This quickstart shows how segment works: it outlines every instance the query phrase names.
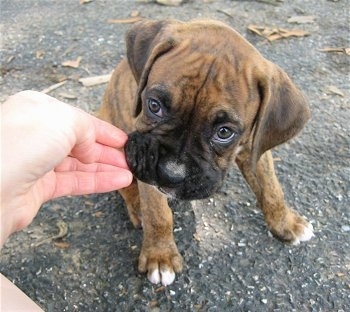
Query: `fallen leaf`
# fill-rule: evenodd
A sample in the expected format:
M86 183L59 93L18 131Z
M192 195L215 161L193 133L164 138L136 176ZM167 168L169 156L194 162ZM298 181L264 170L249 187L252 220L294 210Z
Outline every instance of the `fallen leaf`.
M62 249L66 249L70 247L70 244L67 242L54 242L55 247Z
M309 33L303 30L299 29L294 29L290 30L281 28L273 28L261 26L253 25L248 25L248 30L271 41L280 40L278 39L293 37L303 37L309 35Z
M72 100L77 99L77 96L73 94L62 92L58 94L60 95L58 96L65 98L65 99L69 99Z
M279 2L283 2L283 0L257 0L257 2L259 2L275 6L278 6L279 4Z
M224 14L229 17L234 18L234 15L228 11L224 9L219 9L216 11Z
M79 82L83 84L84 86L88 87L100 84L106 83L110 80L111 76L111 74L106 74L108 75L104 75L89 77L79 79Z
M103 212L102 211L98 211L94 213L94 217L99 218L103 215Z
M135 10L134 10L130 13L130 17L138 17L140 15L139 11Z
M199 234L198 233L194 233L193 236L193 237L196 241L200 241L201 239Z
M148 307L152 310L156 308L158 305L158 301L157 300L153 300L148 303Z
M324 91L328 94L333 94L338 95L342 97L344 97L344 93L338 88L335 86L327 86L326 90Z
M288 23L302 24L309 23L314 23L315 21L315 16L310 16L303 15L299 16L293 16L288 19Z
M300 29L286 30L288 29L279 29L280 33L283 38L294 37L301 37L308 36L309 34L308 32Z
M45 52L41 50L37 50L36 53L36 59L42 59L45 53Z
M12 55L11 57L10 55L6 61L6 64L8 64L14 60L15 58L16 57Z
M258 27L260 26L250 24L247 28L252 32L260 36L263 36L261 30L265 29L262 27Z
M57 239L62 238L68 234L68 226L64 221L60 220L59 220L56 225L58 228L58 232L57 234L47 238L35 244L36 248L37 247L51 240L53 240Z
M80 62L82 58L80 56L75 60L70 60L62 62L62 66L65 67L67 67L78 68L80 64Z
M54 83L58 83L66 80L69 78L65 75L60 73L58 73L55 71L52 72L52 73L48 75L48 78Z
M162 291L166 289L166 287L165 286L162 286L158 287L156 290L155 288L155 292L157 292L157 293Z
M347 55L350 55L350 47L346 48L347 47L338 47L334 48L330 47L325 47L327 48L318 49L318 51L324 52L328 52L343 53Z
M94 0L80 0L80 2L79 0L80 4L86 4L91 2Z
M137 17L133 17L122 19L109 19L108 18L107 23L112 24L124 24L135 23L143 19L144 18L140 17L136 16Z
M183 0L156 0L156 3L167 6L178 6L183 3Z

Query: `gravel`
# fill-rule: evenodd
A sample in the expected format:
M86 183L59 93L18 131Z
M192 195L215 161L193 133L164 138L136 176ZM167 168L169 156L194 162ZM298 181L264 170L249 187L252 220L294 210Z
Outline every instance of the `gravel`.
M66 83L49 94L91 112L98 108L105 86L85 87L78 82L79 78L110 73L124 54L124 34L129 25L107 23L108 19L128 18L133 11L138 11L142 17L188 19L209 17L224 21L239 31L268 58L283 67L309 98L313 117L301 134L290 142L275 149L276 169L288 203L308 218L314 227L316 236L309 242L294 246L286 245L269 236L261 213L256 208L255 198L236 169L232 169L222 189L209 199L193 202L171 202L175 218L175 237L185 262L183 274L178 274L174 283L167 287L150 284L144 275L137 272L137 261L143 233L132 228L123 201L117 193L62 198L45 203L34 222L26 229L11 236L1 251L0 271L25 292L46 311L324 311L348 311L350 304L350 199L350 151L349 54L338 52L321 52L323 48L350 47L349 32L349 1L304 0L286 1L240 1L210 0L186 1L177 7L163 6L151 1L94 0L81 5L79 1L17 0L1 0L1 34L0 101L4 100L11 94L24 89L42 90L64 79ZM283 39L271 42L246 30L250 24L289 29L297 28L310 32L306 37ZM315 16L313 23L291 24L286 20L298 15ZM63 67L62 62L76 59L81 56L80 68ZM56 238L62 224L68 228L67 236Z

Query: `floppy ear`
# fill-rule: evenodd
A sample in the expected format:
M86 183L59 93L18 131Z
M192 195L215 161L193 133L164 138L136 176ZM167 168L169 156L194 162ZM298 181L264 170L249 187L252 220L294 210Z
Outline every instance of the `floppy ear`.
M266 69L260 73L260 78L258 83L258 87L260 94L260 107L255 120L255 128L253 136L252 151L252 164L254 168L261 155L266 151L290 139L298 133L303 127L310 117L310 112L308 104L301 92L293 83L284 71L272 63L268 62L268 70Z
M176 21L169 22L167 21L155 21L145 20L137 23L126 33L127 56L128 62L138 86L135 105L135 118L141 111L142 106L141 99L141 93L146 84L149 73L153 64L157 58L174 47L175 41L171 38L164 39L163 33L166 26Z

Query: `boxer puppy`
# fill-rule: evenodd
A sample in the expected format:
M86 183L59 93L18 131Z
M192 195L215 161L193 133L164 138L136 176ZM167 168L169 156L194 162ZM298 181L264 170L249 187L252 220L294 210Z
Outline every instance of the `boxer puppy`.
M126 203L132 223L137 227L142 226L144 233L138 268L142 272L148 272L148 279L153 283L172 284L176 273L182 271L182 258L174 241L173 232L173 217L167 201L168 197L187 200L200 199L210 196L221 186L228 170L235 162L255 194L268 228L280 240L294 244L308 240L313 236L313 226L285 203L283 192L275 174L273 161L270 149L288 140L298 133L310 117L308 105L302 94L282 69L265 59L257 50L235 31L223 23L211 20L183 22L173 20L155 21L144 20L135 24L126 35L127 54L113 72L98 116L129 133L129 139L125 148L128 164L135 177L133 184L120 192Z

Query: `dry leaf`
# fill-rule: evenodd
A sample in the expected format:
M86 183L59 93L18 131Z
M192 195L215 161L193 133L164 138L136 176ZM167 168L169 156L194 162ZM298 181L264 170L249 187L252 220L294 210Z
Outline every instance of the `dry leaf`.
M300 15L302 16L294 16L288 19L287 21L290 23L302 24L309 23L314 23L315 21L315 16L306 16Z
M340 47L336 48L328 47L326 48L318 49L318 51L324 52L328 52L343 53L347 55L350 55L350 47L346 48L347 47Z
M183 0L156 0L156 3L161 4L167 6L178 6L183 3Z
M300 29L286 30L288 29L279 29L279 31L281 35L283 38L294 37L301 37L308 36L309 34L308 32Z
M60 95L58 96L65 98L65 99L69 99L72 100L77 99L77 96L73 94L62 92L58 94Z
M43 241L40 241L33 246L35 246L37 247L43 244L48 242L49 241L57 239L62 238L68 234L68 227L66 223L64 221L60 220L59 220L56 225L58 228L58 232L57 234L42 240Z
M139 11L135 10L134 10L130 13L130 17L138 17L140 15Z
M66 80L69 78L65 75L60 73L58 73L54 70L51 74L48 75L49 80L53 82L54 83L58 83Z
M80 2L79 0L80 4L86 4L91 2L94 0L80 0Z
M78 68L80 64L80 62L82 58L80 56L75 60L71 60L62 62L62 66L67 67Z
M260 36L263 36L261 32L261 31L263 28L264 27L260 27L256 25L251 25L253 24L247 26L249 27L246 28L249 28L247 29L254 33Z
M333 94L338 95L342 97L344 97L344 93L338 88L335 86L327 86L327 88L325 92L328 94Z
M196 241L200 241L201 239L199 234L198 233L194 233L193 236L193 237Z
M125 24L134 23L139 21L143 19L144 18L140 17L136 16L137 17L133 17L122 19L109 19L108 18L107 23L112 24Z
M42 59L45 53L45 52L41 50L37 50L36 53L36 59Z
M70 244L67 242L54 242L55 247L62 249L66 249L70 247Z
M14 60L15 58L16 57L12 55L11 57L10 55L6 61L6 64L8 64Z
M106 83L110 80L111 76L111 74L107 74L107 75L96 76L84 78L79 79L79 82L83 84L84 86L88 87L100 84Z
M94 213L94 215L96 218L100 218L103 214L103 212L102 211L98 211Z
M252 31L252 32L269 40L269 41L273 41L284 38L293 37L303 37L309 35L309 33L303 30L299 29L293 29L291 30L279 28L271 28L262 26L252 25L248 25L248 30Z

